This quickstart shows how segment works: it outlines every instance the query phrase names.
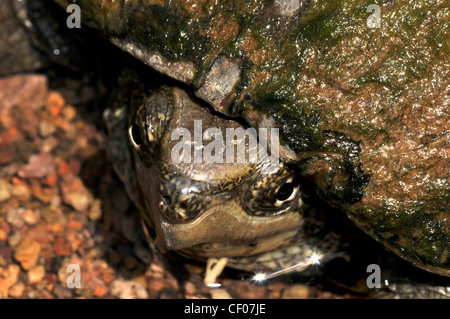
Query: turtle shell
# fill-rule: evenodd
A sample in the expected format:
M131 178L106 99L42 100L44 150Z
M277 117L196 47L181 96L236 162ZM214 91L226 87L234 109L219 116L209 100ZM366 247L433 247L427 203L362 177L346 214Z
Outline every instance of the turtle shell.
M83 22L100 30L118 46L154 69L191 86L196 95L212 105L219 112L243 117L254 127L279 127L283 149L280 153L283 160L297 163L303 174L314 182L320 195L330 203L344 210L359 227L397 254L418 266L441 275L450 276L450 179L449 60L450 52L449 29L450 13L446 1L383 1L381 6L369 6L370 2L321 0L221 1L198 0L190 1L131 0L123 1L79 0ZM72 2L59 0L60 5L66 6Z

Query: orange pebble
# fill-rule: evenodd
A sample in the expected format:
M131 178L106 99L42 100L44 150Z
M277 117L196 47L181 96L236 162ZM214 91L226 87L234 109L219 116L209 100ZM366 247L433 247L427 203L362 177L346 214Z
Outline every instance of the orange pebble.
M13 177L12 182L15 185L26 185L27 183L21 179L16 177Z
M70 166L67 162L63 161L62 160L59 164L58 169L58 173L60 176L64 176L72 173L71 167Z
M45 180L45 184L51 187L54 187L57 183L57 177L56 173L51 173L49 174L48 174Z
M67 226L71 229L80 230L82 230L84 226L85 225L81 222L73 219L70 219Z
M116 277L114 273L112 272L105 272L104 274L103 272L102 278L105 283L108 284L113 281L113 280L117 278Z
M11 128L10 127L9 134L12 136L16 136L18 133L18 129L15 127Z
M93 293L94 293L94 296L98 297L102 297L106 295L108 291L108 290L105 286L101 285L97 285L99 286L96 286Z
M56 92L50 92L47 98L47 106L49 111L53 118L59 115L65 103L64 99L60 93Z

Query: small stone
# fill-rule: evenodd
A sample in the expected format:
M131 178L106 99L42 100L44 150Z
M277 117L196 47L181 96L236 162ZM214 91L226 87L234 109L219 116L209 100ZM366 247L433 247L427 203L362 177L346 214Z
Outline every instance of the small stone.
M191 295L195 294L197 290L195 285L191 282L189 282L189 281L185 283L184 286L185 293L188 295Z
M6 256L4 256L0 254L0 267L4 267L8 265L9 263L5 257Z
M222 288L212 288L211 287L210 292L212 299L232 299L231 295L224 289Z
M27 182L17 177L13 177L12 182L13 185L26 185L27 183Z
M48 174L46 178L45 178L43 182L44 182L47 186L52 187L56 186L58 180L57 176L55 172L51 172L53 173Z
M11 248L15 247L21 242L22 238L22 232L18 231L14 232L13 232L11 236L8 239L8 243Z
M167 279L168 283L172 289L173 290L178 291L179 289L179 284L177 279L169 272L168 271Z
M155 273L162 273L164 272L164 268L160 267L162 266L156 263L152 263L150 266L150 270Z
M100 218L102 214L101 201L98 199L96 199L92 204L90 209L89 212L89 218L94 221L98 220Z
M11 264L8 266L8 270L9 274L12 284L16 283L17 282L20 271L20 268L15 264Z
M17 185L14 185L12 190L12 194L13 196L18 198L23 201L27 201L30 198L31 194L30 188L25 184L21 184Z
M34 227L30 228L26 231L26 235L30 238L40 243L44 246L48 246L43 249L43 254L46 255L50 254L48 243L49 243L53 242L54 238L53 234L49 233L45 224L44 223L40 223Z
M73 173L71 169L71 166L65 161L60 161L58 165L58 172L59 176L64 176Z
M145 275L145 273L143 273L139 270L135 270L133 274L131 276L131 280L142 285L146 290L148 286L148 284L147 279Z
M42 106L44 103L47 92L47 78L43 75L28 74L26 75L16 75L0 79L0 86L2 94L0 98L0 105L2 105L2 110L12 108L17 105L25 105L32 109L36 109Z
M20 281L12 286L9 290L9 294L11 297L20 298L23 294L26 288L24 283Z
M8 296L9 288L15 284L18 280L19 275L20 271L20 267L18 265L14 264L10 264L7 269L3 268L0 268L0 298L7 298Z
M101 297L105 296L108 292L108 288L106 286L102 285L99 285L95 287L93 294L97 297Z
M318 297L321 299L336 299L336 296L332 293L328 291L325 291L318 293Z
M53 247L53 249L56 255L61 257L70 256L71 252L72 252L71 247L69 243L67 243L65 239L61 237L58 237L55 241Z
M103 250L98 247L93 247L93 248L89 250L87 254L84 256L89 259L94 259L101 258L103 254Z
M46 222L51 224L55 224L59 222L63 219L63 215L60 209L53 207L43 207L41 210L41 214L43 218Z
M46 176L54 171L54 166L53 157L46 153L42 153L38 155L37 154L30 156L28 164L19 169L18 173L19 177L24 178L41 178Z
M75 175L79 175L81 171L81 162L77 160L73 159L70 159L68 163L69 167L70 165L71 172Z
M289 287L283 291L282 295L282 299L305 299L309 297L309 293L310 289L307 285L296 284Z
M51 115L54 117L58 116L60 114L61 110L65 103L64 99L60 93L58 92L53 92L55 91L48 93L46 106Z
M169 288L169 284L167 282L164 278L150 278L148 281L148 288L150 292L151 295L149 296L152 298L156 298L161 292L161 291Z
M16 175L18 170L21 166L18 162L10 163L2 163L1 159L2 157L2 153L0 150L0 167L1 165L0 174L3 176L12 176Z
M41 75L18 75L0 79L0 125L6 129L17 128L31 138L34 138L37 134L38 120L34 111L40 108L44 103L47 92L46 86L47 82L46 76Z
M4 229L0 229L0 241L4 241L8 238L8 234L7 233Z
M6 181L2 179L0 179L0 202L2 202L10 199L12 195L12 186Z
M76 211L81 212L85 211L89 206L90 201L90 197L88 193L82 192L72 192L70 193L65 195L64 200L65 203L71 205Z
M75 138L75 134L76 132L73 125L72 125L65 119L61 117L57 117L55 121L55 126L60 129L64 131L67 139L71 139Z
M9 224L18 228L22 227L24 224L24 214L25 210L24 208L20 208L10 207L7 213L7 215L6 219Z
M52 124L47 121L43 120L39 122L39 133L41 137L48 137L52 135L56 132L56 127Z
M288 284L277 282L279 283L275 282L274 283L267 285L267 287L270 292L270 298L276 299L280 299L281 297L281 293L285 290L287 286L289 286Z
M73 106L69 105L67 105L67 106L63 108L62 114L66 120L70 120L69 121L75 118L76 114L76 110Z
M84 227L85 225L86 224L81 221L74 219L69 219L67 226L70 229L78 230L81 231Z
M121 279L117 279L112 282L111 287L111 293L112 295L121 299L144 299L148 298L148 294L145 288L140 284L132 281L128 281Z
M242 299L267 299L267 293L265 287L261 286L257 286L248 281L241 281L237 282L233 281L223 280L223 287L232 295Z
M31 180L30 183L30 192L31 196L35 197L39 197L40 196L42 192L42 188L41 183L37 180Z
M34 212L33 210L29 209L27 209L23 214L23 219L27 225L35 225L38 221L40 217L39 214L39 212Z
M45 270L44 266L40 265L30 269L27 274L28 278L28 282L31 284L35 284L39 282L41 282L45 275Z
M57 276L53 273L47 273L44 277L44 279L46 283L46 289L51 292L57 283Z
M23 269L28 270L36 266L40 253L41 249L41 245L37 242L25 236L20 243L14 250L14 258L19 261Z
M57 275L58 279L61 284L65 285L67 284L67 280L69 273L67 272L67 268L68 264L63 264L58 270Z
M68 288L63 287L60 285L56 285L53 290L53 292L57 298L66 299L71 298L72 296L72 290Z
M54 136L49 136L48 138L44 139L40 145L40 146L39 150L44 153L49 153L55 149L58 145L60 143L60 139L59 139Z
M62 193L63 201L67 204L73 207L77 212L83 212L87 210L91 204L93 200L93 196L85 186L80 178L73 175L68 175L63 178L63 180L60 184Z
M13 163L15 156L12 146L7 146L9 147L5 147L1 150L0 151L0 165L2 165L4 167L8 164L12 163L12 164L10 165L15 165L15 163Z
M114 272L113 270L109 270L102 274L102 280L107 284L108 284L113 281L116 277Z

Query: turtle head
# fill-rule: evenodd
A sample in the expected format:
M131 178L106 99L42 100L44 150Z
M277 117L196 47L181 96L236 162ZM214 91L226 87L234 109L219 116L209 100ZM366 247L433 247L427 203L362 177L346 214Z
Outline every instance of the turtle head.
M200 257L246 256L266 252L291 243L304 221L300 213L302 204L299 181L294 170L281 162L275 162L260 141L255 129L247 129L234 120L216 115L192 100L183 90L176 88L164 88L143 99L129 123L129 137L134 153L137 182L144 202L141 206L145 207L142 217L146 224L156 231L157 241L169 249L176 250L186 255Z

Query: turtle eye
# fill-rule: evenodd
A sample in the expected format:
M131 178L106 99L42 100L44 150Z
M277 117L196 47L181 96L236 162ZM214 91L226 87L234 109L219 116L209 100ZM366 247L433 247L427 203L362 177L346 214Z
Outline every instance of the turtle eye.
M285 183L285 184L281 186L278 190L276 194L276 199L280 201L284 201L290 198L294 191L294 184L290 183Z
M293 199L297 193L300 186L292 181L288 181L282 185L276 190L275 197L276 200L275 205L277 207L281 206L283 203L289 201Z
M279 171L272 174L263 174L259 175L247 186L243 184L244 191L242 197L242 203L249 215L269 217L279 215L290 212L297 212L302 205L302 200L300 188L300 178L293 169L281 164Z
M141 131L138 125L136 124L132 124L129 129L129 133L130 139L134 147L138 150L139 150L142 144L142 138Z

